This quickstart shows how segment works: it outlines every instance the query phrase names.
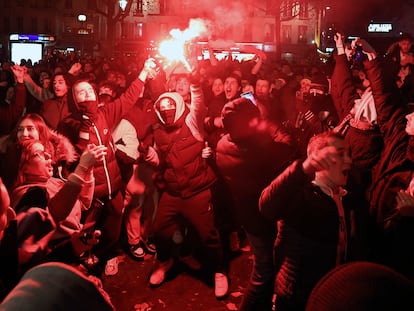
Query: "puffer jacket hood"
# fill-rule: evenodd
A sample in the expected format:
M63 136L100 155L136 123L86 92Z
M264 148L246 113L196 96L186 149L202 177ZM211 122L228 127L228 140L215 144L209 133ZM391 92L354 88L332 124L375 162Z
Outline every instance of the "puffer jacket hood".
M154 109L158 118L162 124L165 124L165 121L161 116L159 108L160 108L160 101L164 98L169 98L175 101L176 105L176 110L175 114L174 123L184 114L185 110L185 103L182 97L179 93L175 92L166 92L162 94L158 97L158 98L154 104Z
M52 130L51 132L50 142L53 148L53 162L56 163L63 162L72 163L76 161L79 157L73 145L67 137Z
M96 108L92 110L96 111L99 103L98 98L99 98L98 94L96 90L91 83L85 80L80 80L76 82L71 89L72 95L70 99L73 105L76 109L76 110L81 112L84 113L85 107L81 107L82 103L78 102L76 97L75 94L75 87L80 83L85 82L91 84L91 85L93 88L95 94L96 100L94 101L87 101L83 102L86 103L89 105L94 102L96 104Z

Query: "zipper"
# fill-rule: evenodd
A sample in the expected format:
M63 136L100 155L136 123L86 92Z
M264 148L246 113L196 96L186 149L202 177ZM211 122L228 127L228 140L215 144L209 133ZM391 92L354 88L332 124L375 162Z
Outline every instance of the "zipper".
M112 198L111 194L112 192L111 182L110 181L108 168L106 158L104 155L103 160L103 165L107 182L109 194L108 195L108 199L111 200ZM99 145L103 145L103 143L98 130L95 124L92 121L92 126L96 134L99 144Z

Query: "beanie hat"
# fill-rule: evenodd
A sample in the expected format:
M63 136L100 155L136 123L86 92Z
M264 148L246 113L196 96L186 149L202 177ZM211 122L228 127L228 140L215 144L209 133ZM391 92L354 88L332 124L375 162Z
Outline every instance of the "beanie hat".
M340 311L350 310L354 311L377 310L414 310L414 282L397 272L388 267L379 264L368 262L354 262L339 266L328 273L318 282L311 293L306 307L306 311Z
M238 98L225 104L222 110L222 120L224 128L230 135L233 140L235 140L251 136L252 129L249 125L250 121L256 118L260 117L260 112L258 108L252 103L252 101L246 98Z
M313 76L312 75L311 80L310 89L314 89L319 90L326 94L329 90L329 82L327 78L322 74L317 74Z

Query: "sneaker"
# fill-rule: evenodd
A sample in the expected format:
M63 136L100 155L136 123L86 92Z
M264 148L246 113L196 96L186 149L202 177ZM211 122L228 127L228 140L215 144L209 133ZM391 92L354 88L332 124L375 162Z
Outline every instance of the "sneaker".
M189 256L180 257L182 256L179 257L179 261L184 264L192 270L193 270L197 271L201 269L201 263L195 258L191 255L187 255Z
M142 240L141 241L147 253L151 254L155 254L156 252L156 247L154 243L149 240L146 241Z
M114 258L108 260L105 267L105 275L108 276L112 276L117 274L118 273L118 269L119 261L118 257L114 257Z
M171 258L164 262L157 261L154 266L153 270L150 276L149 281L150 286L157 286L161 285L164 281L166 276L166 274L172 267L175 261Z
M130 253L133 259L135 259L141 261L143 260L146 254L146 253L144 249L143 243L139 242L139 243L134 245L130 245Z
M215 295L217 299L221 299L227 296L228 292L228 280L227 275L226 275L222 273L215 273L214 277L215 279Z

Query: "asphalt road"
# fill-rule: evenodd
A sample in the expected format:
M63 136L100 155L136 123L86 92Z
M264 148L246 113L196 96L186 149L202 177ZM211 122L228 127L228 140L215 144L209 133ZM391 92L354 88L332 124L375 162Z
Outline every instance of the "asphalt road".
M150 255L146 256L144 261L138 262L133 260L126 254L120 256L119 273L114 276L103 276L103 282L104 288L108 292L117 311L156 311L160 310L177 311L214 311L237 310L241 300L243 292L250 274L252 263L251 253L247 250L232 258L229 272L230 280L228 297L219 301L215 298L213 284L203 271L194 272L180 263L176 263L172 270L168 273L166 281L159 288L150 288L148 285L148 277L152 267L154 256Z

